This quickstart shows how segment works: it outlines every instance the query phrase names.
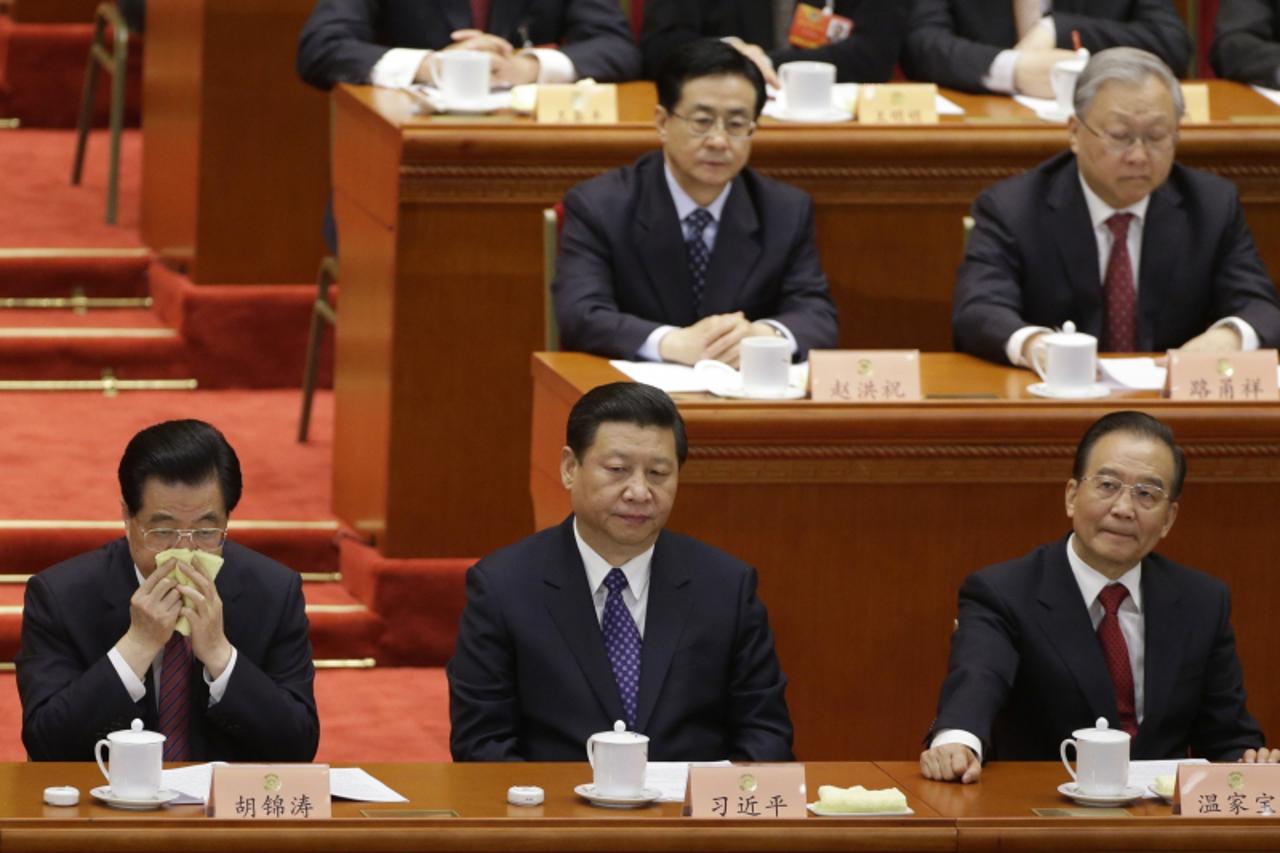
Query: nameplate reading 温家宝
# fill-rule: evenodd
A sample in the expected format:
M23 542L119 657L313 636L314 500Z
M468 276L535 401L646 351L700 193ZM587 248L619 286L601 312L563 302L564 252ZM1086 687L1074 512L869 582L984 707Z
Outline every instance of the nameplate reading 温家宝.
M1248 403L1279 400L1280 396L1277 385L1277 350L1270 349L1247 352L1216 353L1174 349L1168 352L1168 386L1170 399L1193 402L1243 402Z
M1226 764L1179 764L1174 796L1174 812L1184 817L1241 818L1280 818L1280 764L1250 764L1230 763Z
M687 798L690 816L697 818L712 818L738 820L752 820L786 818L802 818L806 816L805 793L805 770L803 764L775 764L765 765L744 764L735 766L689 767Z
M616 84L548 84L537 86L535 114L536 121L540 123L571 124L616 124L618 120L618 97Z
M869 403L913 402L922 400L919 350L815 350L810 352L809 361L810 391L814 402Z
M860 86L857 108L857 121L866 124L937 124L938 120L936 104L937 85L929 83L905 83L901 84L864 84Z
M1210 122L1210 96L1208 84L1204 82L1181 82L1180 87L1184 98L1185 111L1182 123L1192 123L1201 124Z
M331 817L329 766L325 764L218 764L213 767L207 812L210 817L263 821L320 819Z

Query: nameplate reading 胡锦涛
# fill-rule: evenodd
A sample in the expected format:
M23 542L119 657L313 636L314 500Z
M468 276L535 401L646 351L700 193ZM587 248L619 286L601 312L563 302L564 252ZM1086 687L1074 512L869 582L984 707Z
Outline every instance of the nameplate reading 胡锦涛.
M740 820L751 820L805 817L805 772L803 764L776 764L764 765L742 764L743 765L706 767L691 766L689 770L688 787L689 812L692 817Z
M1169 350L1168 355L1168 386L1170 399L1192 402L1242 402L1249 403L1280 400L1280 391L1277 386L1277 350L1267 349L1248 352L1215 353L1185 350Z
M281 820L307 820L329 818L331 814L329 767L325 764L220 764L213 767L207 812L211 817L262 821Z
M1280 765L1227 763L1223 764L1179 764L1174 797L1174 812L1185 817L1277 818L1280 814Z
M864 84L860 87L857 108L857 121L866 124L938 124L938 117L936 104L937 85L929 83L907 83L903 84Z
M810 352L809 367L811 399L816 402L862 403L911 402L922 400L919 350L815 350Z

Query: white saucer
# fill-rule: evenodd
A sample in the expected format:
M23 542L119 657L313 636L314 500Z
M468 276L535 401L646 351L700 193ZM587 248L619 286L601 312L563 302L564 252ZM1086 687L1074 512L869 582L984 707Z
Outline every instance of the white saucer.
M1058 389L1052 388L1043 382L1038 382L1027 387L1027 391L1033 395L1047 398L1073 400L1096 399L1108 396L1112 391L1107 385L1100 383L1078 388Z
M90 795L112 807L127 810L151 810L161 808L179 797L180 792L169 789L161 789L154 798L137 799L116 797L112 792L109 786L100 786L90 790Z
M1160 791L1153 785L1148 785L1147 790L1168 804L1173 804L1174 800L1174 793L1165 794Z
M589 783L575 786L575 793L591 802L595 806L610 808L635 808L645 806L657 801L661 794L660 790L649 788L642 789L641 795L633 797L605 796L595 794L594 785Z
M909 807L902 811L856 812L830 811L822 808L820 802L807 803L807 810L817 816L824 817L847 818L874 817L914 815L914 811Z
M790 385L785 388L775 392L747 392L743 386L735 384L718 387L709 387L710 392L717 396L732 399L765 400L791 400L804 398L808 392L804 387L796 385Z
M779 103L770 110L769 115L778 120L786 122L803 123L837 123L851 121L854 113L848 110L832 107L823 112L817 113L808 112L800 113L794 113Z
M463 115L478 115L491 113L510 105L511 97L508 92L497 92L476 100L456 100L448 98L441 93L439 97L445 113Z
M1121 806L1143 797L1143 790L1135 786L1127 786L1121 794L1115 795L1086 795L1079 792L1076 783L1068 782L1058 786L1057 791L1082 805L1091 806L1110 807Z

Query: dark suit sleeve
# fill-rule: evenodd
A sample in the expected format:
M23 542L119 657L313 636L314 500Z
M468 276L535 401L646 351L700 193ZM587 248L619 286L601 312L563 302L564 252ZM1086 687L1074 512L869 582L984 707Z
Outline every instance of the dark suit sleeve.
M255 756L255 760L309 762L315 757L319 738L319 725L313 692L314 669L300 575L291 574L274 635L268 640L264 658L258 662L238 648L236 662L222 700L210 707L207 716L209 723L227 733L243 753Z
M1013 212L1005 209L994 192L988 189L978 196L971 211L976 224L967 242L963 261L957 273L953 303L952 326L955 350L1007 365L1005 345L1011 334L1028 324L1022 318L1023 305L1022 282L1027 273L1023 257L1011 228Z
M730 760L791 761L793 732L784 696L786 680L779 667L765 607L756 594L757 574L752 568L744 577L738 591L738 619L728 701Z
M300 35L296 64L298 73L306 83L327 90L338 83L367 84L373 67L390 46L376 44L376 22L381 14L382 0L318 0Z
M937 714L929 736L945 729L959 729L977 736L984 745L984 754L989 755L993 722L1004 704L1017 673L1020 657L1015 644L1015 624L1008 607L994 588L979 575L970 575L962 585L958 597L959 608L958 625L952 636L948 672L941 690Z
M725 34L715 32L708 14L708 0L646 0L640 42L646 77L656 79L658 70L667 56L679 46L702 37L720 36Z
M642 71L641 53L634 40L627 20L616 0L567 0L564 11L565 17L564 26L558 40L560 49L572 60L579 78L593 78L600 82L622 82L638 78Z
M16 661L18 687L23 711L22 739L31 760L91 761L95 742L112 731L128 728L132 718L145 716L142 706L132 700L115 669L105 654L86 663L66 629L68 614L62 612L60 603L40 576L36 575L28 581L24 603L20 650Z
M843 41L812 49L785 48L768 52L775 66L788 62L801 60L827 62L836 65L838 82L885 82L892 78L906 32L906 21L909 5L901 0L862 0L856 3L837 3L836 12L851 18L856 26L853 33Z
M1245 750L1264 746L1263 732L1246 709L1242 667L1237 656L1233 629L1230 622L1230 595L1223 587L1216 635L1209 659L1205 662L1204 687L1198 714L1193 725L1190 747L1193 755L1216 761L1233 761L1241 757Z
M1213 288L1216 317L1236 316L1249 323L1258 334L1261 348L1280 346L1280 305L1275 288L1255 245L1234 185L1227 185L1230 195L1228 223L1219 246L1215 263Z
M838 326L835 307L831 299L827 281L816 246L816 236L812 198L805 196L799 219L800 223L785 266L775 313L766 318L747 318L753 321L760 319L772 319L786 326L797 339L797 360L805 360L811 348L832 348L838 345Z
M1280 86L1280 23L1277 19L1277 0L1229 0L1220 4L1210 56L1214 71L1220 76L1246 83L1256 84L1272 88Z
M482 563L468 570L466 578L467 601L461 618L454 655L447 667L450 697L450 746L453 761L515 761L524 759L518 750L520 711L515 689L516 679L513 640L507 628L497 593L491 588Z
M950 8L951 0L915 0L911 12L903 56L904 72L912 79L934 82L942 86L970 92L987 92L981 81L1002 48L961 37L957 32L955 19Z
M1073 46L1072 32L1078 30L1083 46L1094 53L1110 47L1127 46L1143 49L1158 56L1180 77L1186 75L1192 51L1191 37L1173 3L1168 0L1135 0L1129 19L1122 21L1087 15L1053 11L1057 47L1070 50Z

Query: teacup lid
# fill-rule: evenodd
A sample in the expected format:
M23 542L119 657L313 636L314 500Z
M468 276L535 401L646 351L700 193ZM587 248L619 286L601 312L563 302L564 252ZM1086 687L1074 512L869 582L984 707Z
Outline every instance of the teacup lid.
M1095 742L1115 743L1130 740L1130 735L1122 730L1111 729L1106 718L1100 716L1095 723L1095 728L1076 729L1072 734L1074 738Z
M132 722L130 729L111 732L108 736L109 740L116 743L131 744L144 744L161 743L166 739L164 734L144 730L143 720L135 718Z
M614 723L613 731L599 732L592 736L593 741L609 744L630 744L648 742L648 737L637 732L626 730L625 721L619 720Z
M1076 325L1068 319L1059 331L1052 332L1044 336L1045 343L1051 345L1083 346L1097 341L1094 336L1078 331Z

